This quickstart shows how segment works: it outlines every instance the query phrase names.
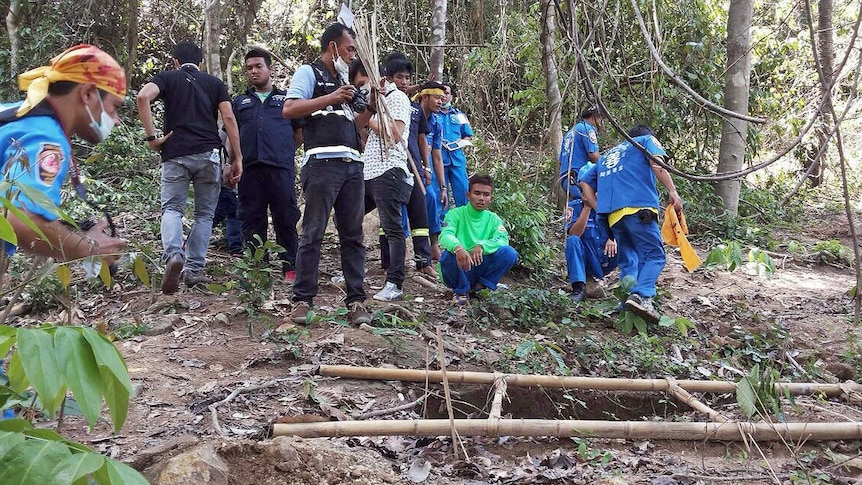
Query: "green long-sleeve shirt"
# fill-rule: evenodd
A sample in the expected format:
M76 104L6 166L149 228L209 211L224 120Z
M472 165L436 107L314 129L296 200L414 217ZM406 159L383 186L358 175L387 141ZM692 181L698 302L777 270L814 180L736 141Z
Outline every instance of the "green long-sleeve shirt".
M439 239L439 244L445 249L453 253L459 246L470 252L476 245L481 245L485 254L490 254L495 252L501 247L509 244L508 233L504 226L501 218L489 210L477 211L469 204L450 210L446 214Z

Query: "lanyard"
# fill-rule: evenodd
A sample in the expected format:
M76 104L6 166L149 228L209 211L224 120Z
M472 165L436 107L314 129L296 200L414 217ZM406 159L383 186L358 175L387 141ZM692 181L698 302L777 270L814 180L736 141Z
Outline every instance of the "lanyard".
M116 227L111 216L106 209L99 206L88 197L85 186L81 179L79 170L75 161L74 157L70 157L71 164L70 169L70 179L74 188L76 195L95 211L103 213L108 223L112 237L117 237L117 232Z

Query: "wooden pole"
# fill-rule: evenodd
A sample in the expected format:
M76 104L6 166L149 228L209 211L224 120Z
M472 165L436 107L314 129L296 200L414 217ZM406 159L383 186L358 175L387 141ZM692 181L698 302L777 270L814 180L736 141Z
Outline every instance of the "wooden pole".
M436 329L436 334L438 358L440 367L444 389L445 401L449 420L452 442L452 446L456 459L459 459L458 444L460 439L454 424L455 421L451 398L450 389L447 378L446 369L445 354L443 346L443 339L439 325Z
M459 436L543 436L597 438L702 441L743 441L745 435L758 441L779 441L794 442L836 440L862 440L862 423L757 423L669 422L554 420L524 419L479 420L457 419L454 423ZM355 421L336 421L315 423L273 424L273 436L326 437L359 436L447 436L451 430L448 419L399 421L389 420Z
M711 421L725 423L729 421L726 417L711 408L704 403L698 400L687 391L681 388L673 378L667 377L668 385L668 393L675 398L687 404L692 408L697 411L705 414L709 417Z
M668 390L668 382L664 379L633 379L511 374L506 374L508 386L525 387L537 386L547 388L663 392ZM394 380L414 382L425 382L426 378L431 382L442 383L442 374L438 371L427 371L420 369L392 369L335 365L320 365L319 375L357 379L380 380ZM848 382L843 384L799 383L776 383L776 391L782 394L786 391L793 395L806 395L821 394L831 397L839 396L847 392L862 392L862 385L854 382ZM690 392L723 393L735 392L736 386L734 382L720 381L678 380L676 385ZM449 384L480 384L493 385L495 381L495 374L482 372L466 372L448 371L447 376Z

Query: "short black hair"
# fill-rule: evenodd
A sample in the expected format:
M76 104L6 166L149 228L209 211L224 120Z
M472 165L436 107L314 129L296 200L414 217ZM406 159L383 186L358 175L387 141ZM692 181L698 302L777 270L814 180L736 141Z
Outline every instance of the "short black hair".
M351 83L355 81L356 76L360 74L368 76L367 71L360 58L355 58L349 67L348 75L348 79Z
M628 135L632 138L649 135L654 136L654 132L648 125L642 124L643 125L638 125L634 127L629 130Z
M440 83L436 81L426 81L426 82L420 85L419 90L420 92L427 89L443 89L443 84Z
M383 67L384 67L384 73L387 77L391 77L398 73L405 72L409 73L412 77L414 69L412 64L402 52L393 52L385 59Z
M581 119L586 119L594 116L605 117L605 112L600 106L596 105L592 105L587 108L581 113Z
M201 48L193 42L189 41L183 41L176 44L173 48L171 53L172 57L178 60L180 64L187 64L189 63L197 65L201 64L202 60L203 60Z
M250 58L263 58L266 66L270 67L272 62L270 53L265 50L261 48L251 48L245 56L245 60L248 60Z
M352 37L355 39L355 32L351 28L339 23L335 23L326 28L320 38L320 46L321 52L325 51L329 43L334 41L337 45L339 40L345 31Z
M491 176L487 174L474 174L469 180L469 185L468 190L472 190L472 187L477 184L481 184L490 186L493 190L494 186Z

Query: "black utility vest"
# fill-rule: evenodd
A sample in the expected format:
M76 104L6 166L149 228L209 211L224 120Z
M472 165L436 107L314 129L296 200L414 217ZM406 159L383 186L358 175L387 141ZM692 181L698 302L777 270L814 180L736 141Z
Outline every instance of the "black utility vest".
M354 121L354 113L348 103L329 105L302 119L303 139L306 151L315 148L324 147L345 146L360 151L360 139ZM327 95L337 90L343 84L338 80L333 78L318 58L311 65L315 75L316 82L312 98L316 98Z

